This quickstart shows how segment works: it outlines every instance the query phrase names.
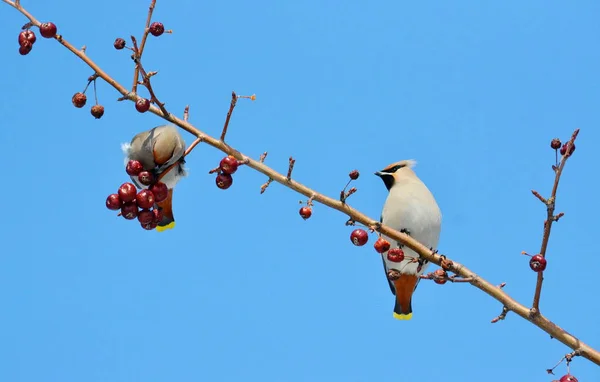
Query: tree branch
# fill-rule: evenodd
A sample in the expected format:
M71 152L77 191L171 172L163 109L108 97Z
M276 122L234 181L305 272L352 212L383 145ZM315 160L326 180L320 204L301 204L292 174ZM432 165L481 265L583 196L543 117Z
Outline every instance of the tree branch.
M194 135L205 143L244 162L251 168L265 175L270 179L296 192L309 197L311 202L317 202L339 211L345 215L349 216L350 220L371 227L394 240L403 244L417 253L423 258L437 265L445 264L444 268L469 281L469 283L503 304L503 312L511 311L527 320L595 364L600 365L600 353L577 338L555 324L541 314L530 315L530 309L512 298L499 287L494 285L481 277L460 263L454 262L442 255L435 253L409 236L391 228L340 201L317 192L293 179L288 179L286 175L280 173L267 166L261 161L253 159L230 147L221 140L210 136L201 131L188 122L177 117L172 114L167 114L152 104L149 110L156 115ZM101 78L123 95L124 99L135 101L139 98L136 94L130 92L105 72L92 60L65 40L58 34L55 39L84 62ZM16 9L28 18L34 25L39 26L40 22L30 14L17 2L9 0L1 0ZM558 185L558 178L564 166L564 158L557 172L557 178L551 195L555 195ZM544 232L545 239L549 234L553 215L549 213L548 217L549 223ZM547 238L542 249L545 254ZM578 131L577 129L572 138L574 142Z

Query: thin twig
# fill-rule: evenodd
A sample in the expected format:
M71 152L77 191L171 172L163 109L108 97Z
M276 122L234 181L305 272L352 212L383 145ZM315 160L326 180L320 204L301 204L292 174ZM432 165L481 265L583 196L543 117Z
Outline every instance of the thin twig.
M288 180L286 181L291 181L292 172L294 168L295 163L295 159L292 158L294 157L290 157L289 160L289 164L286 179Z
M544 223L544 229L540 252L538 253L542 256L545 257L553 222L557 220L554 215L556 196L561 175L567 160L569 157L570 147L574 144L580 129L576 129L573 133L572 136L567 145L567 150L561 159L560 164L556 170L554 183L550 197L544 201L547 207L547 217ZM544 277L543 276L543 271L538 272L534 296L531 310L533 314L539 314L540 310L539 306Z
M140 73L139 63L141 60L144 49L149 32L149 28L151 21L156 2L156 0L152 0L149 9L146 22L144 31L139 49L136 51L134 51L134 54L138 60L134 69L134 73L133 84L131 92L133 93L137 93L137 87L139 79L139 71Z
M221 135L220 140L224 142L231 116L234 109L236 105L238 97L237 96L235 92L236 91L232 91L232 97L229 109L226 118L223 129Z
M506 316L510 310L505 306L504 306L500 315L491 320L491 323L495 323L501 320L504 320Z
M262 185L261 186L260 194L263 194L269 186L273 181L273 180L274 179L270 178Z
M183 119L186 123L188 121L189 117L189 107L190 109L189 105L186 105L185 109L184 110Z
M264 163L265 160L268 154L268 152L264 152L264 153L260 155L259 161L260 163Z
M409 236L391 228L355 209L335 199L319 193L312 189L294 180L288 181L286 176L278 172L257 160L252 159L232 148L223 142L206 134L189 123L152 105L149 111L169 122L198 137L203 137L203 142L227 154L232 155L239 160L248 160L248 166L279 183L328 207L339 211L354 221L376 230L393 240L399 242L416 252L421 257L432 263L440 265L443 258L441 254L433 253L430 249ZM578 350L582 356L600 366L600 352L586 344L580 339L574 336L557 325L541 314L530 316L530 309L515 300L502 289L482 278L462 264L454 262L458 275L465 277L473 277L472 285L503 304L506 309L522 317L570 348ZM63 38L57 40L58 42L87 64L101 78L114 88L126 99L134 101L138 98L135 94L129 91L104 71L92 60ZM39 21L19 5L10 0L1 0L16 9L31 21L32 25L40 25Z

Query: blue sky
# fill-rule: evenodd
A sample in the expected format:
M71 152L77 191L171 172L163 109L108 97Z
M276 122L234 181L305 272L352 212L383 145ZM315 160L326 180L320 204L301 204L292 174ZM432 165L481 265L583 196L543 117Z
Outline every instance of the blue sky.
M544 371L569 350L527 322L510 314L505 322L489 324L502 306L470 285L438 285L422 282L413 298L414 320L405 323L392 318L393 301L378 257L370 243L361 249L351 245L344 215L317 205L308 222L297 216L300 196L275 184L259 196L265 177L244 167L236 173L233 188L219 191L207 171L217 165L223 154L200 145L188 159L189 177L176 186L174 208L178 227L167 233L147 232L104 208L104 199L126 180L120 145L139 132L163 123L155 115L137 113L131 103L116 103L117 93L101 82L97 91L107 111L101 121L70 105L72 94L83 89L92 70L55 42L39 37L30 56L18 55L17 36L26 19L5 4L0 4L1 104L0 146L7 166L0 196L4 202L0 257L0 381L147 381L440 381L487 380L551 381ZM219 135L233 89L240 94L257 94L257 102L240 101L230 124L229 143L253 158L268 150L267 164L285 172L289 155L297 159L293 177L319 191L336 197L354 167L362 173L349 203L377 219L387 192L373 172L401 159L417 159L416 171L436 196L444 216L439 249L492 282L507 282L506 292L530 305L536 279L521 251L538 252L546 208L529 193L532 188L547 196L553 179L551 137L567 139L575 128L581 128L577 149L562 178L557 209L567 214L553 229L541 309L548 317L592 346L600 347L595 269L598 204L592 202L597 189L600 83L598 2L519 1L399 2L302 1L158 1L154 18L176 33L150 39L144 59L147 70L160 70L152 83L169 110L181 114L186 103L191 105L191 122L208 134ZM91 2L40 2L22 1L39 20L54 21L65 38L77 46L87 45L87 54L119 81L130 87L133 67L128 53L112 49L114 38L141 34L149 1L106 1L101 8ZM600 367L578 358L571 369L581 382L600 379Z

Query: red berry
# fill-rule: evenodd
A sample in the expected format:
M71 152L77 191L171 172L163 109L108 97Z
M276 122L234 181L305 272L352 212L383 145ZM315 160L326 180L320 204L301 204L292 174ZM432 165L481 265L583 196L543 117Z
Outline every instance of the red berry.
M136 198L137 190L135 186L131 183L125 183L120 186L118 190L118 194L122 202L126 203L134 201Z
M152 230L156 228L157 227L157 223L153 221L152 222L144 224L141 224L141 227L146 230Z
M23 55L27 55L32 49L33 45L28 41L24 41L24 43L20 46L19 51L20 54Z
M238 160L231 156L227 156L220 161L220 168L223 173L228 174L232 174L236 172L238 168Z
M163 34L165 30L164 26L162 23L158 22L153 22L150 26L149 28L150 32L153 36L157 36L157 37Z
M437 284L443 285L444 284L447 282L447 273L445 270L441 269L437 269L434 273L434 282Z
M142 189L136 196L136 202L139 207L143 209L147 209L151 208L154 204L155 203L155 199L154 195L151 191L147 189Z
M159 203L165 200L168 196L168 188L166 184L162 182L157 182L150 187L150 189L154 195L156 204L157 203Z
M154 220L154 215L152 211L145 209L141 211L140 211L137 217L139 222L143 225L146 224L152 223Z
M561 148L562 143L561 143L560 139L556 138L553 138L550 144L551 148L556 150L560 148Z
M350 238L353 244L357 246L362 246L368 242L368 234L365 230L361 229L356 229L351 233Z
M561 155L565 155L567 151L568 142L567 141L560 149L560 153ZM575 150L575 144L573 143L572 142L571 147L567 156L571 156Z
M42 23L39 28L40 28L40 33L43 37L48 38L52 38L56 35L57 31L57 28L55 24L51 22L45 22L47 23Z
M131 220L136 218L138 214L138 206L133 202L127 202L122 205L121 209L121 213L124 218L128 220Z
M562 376L559 381L560 382L578 382L578 379L572 375L571 374L567 374L567 375Z
M379 253L383 253L389 250L390 248L390 243L386 240L381 237L375 242L374 246L375 250Z
M154 218L153 222L157 224L161 222L164 216L163 215L162 210L158 209L159 208L154 208L152 212L153 212Z
M148 99L144 98L140 98L136 101L135 106L136 110L141 113L144 113L148 111L150 107L150 102Z
M358 170L353 170L353 171L349 173L349 177L353 180L355 180L359 178L359 174Z
M122 38L117 38L113 44L115 49L120 50L126 47L126 41Z
M305 220L311 217L312 213L312 209L310 207L306 206L300 208L299 213L301 217Z
M395 269L389 269L387 273L387 277L390 281L394 281L399 279L401 275L399 271Z
M72 100L73 105L78 108L83 108L81 107L85 106L87 99L86 95L84 93L78 92L73 95Z
M536 272L541 272L545 270L547 264L547 260L539 254L532 256L529 263L531 269Z
M100 119L103 116L104 112L104 107L101 105L94 105L91 109L91 113L96 119Z
M138 174L138 179L140 183L147 186L152 184L154 182L154 178L153 174L148 171L143 171Z
M388 251L387 255L387 259L390 261L395 262L400 262L404 260L405 256L403 250L399 248L393 248Z
M22 46L23 45L25 41L27 41L32 44L34 44L36 40L36 36L34 32L28 29L23 31L19 34L18 41L20 46Z
M112 194L107 197L106 202L106 207L111 210L117 210L121 208L122 202L118 194Z
M134 160L129 160L126 166L126 171L128 175L133 176L138 176L143 170L143 166L140 161Z
M218 188L223 189L227 189L232 185L233 181L232 175L228 174L221 173L217 175L216 180L216 184Z

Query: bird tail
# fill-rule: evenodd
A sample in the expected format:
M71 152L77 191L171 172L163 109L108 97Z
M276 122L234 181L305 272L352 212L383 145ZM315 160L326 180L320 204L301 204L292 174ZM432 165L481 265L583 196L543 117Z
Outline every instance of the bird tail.
M394 309L393 317L399 320L410 320L412 317L412 307L411 302L413 293L417 284L418 279L417 275L409 274L401 274L400 278L394 281L396 292L396 299Z
M158 224L156 228L157 231L160 232L170 229L174 228L175 224L175 220L173 215L172 206L172 202L173 190L172 188L168 190L168 195L166 199L161 202L156 204L161 208L163 215L163 219Z

